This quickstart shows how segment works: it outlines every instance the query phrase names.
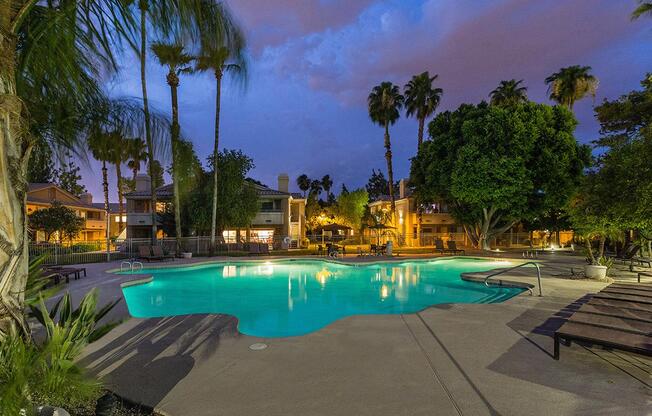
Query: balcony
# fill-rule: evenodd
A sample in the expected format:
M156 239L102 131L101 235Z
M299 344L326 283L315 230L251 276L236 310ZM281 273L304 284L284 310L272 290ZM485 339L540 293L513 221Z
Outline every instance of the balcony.
M87 229L103 230L106 228L106 224L105 220L93 219L86 219L85 221L84 228Z
M135 213L129 212L127 215L127 226L152 226L152 213Z
M259 211L256 215L252 221L252 225L280 225L284 224L284 215L282 211Z

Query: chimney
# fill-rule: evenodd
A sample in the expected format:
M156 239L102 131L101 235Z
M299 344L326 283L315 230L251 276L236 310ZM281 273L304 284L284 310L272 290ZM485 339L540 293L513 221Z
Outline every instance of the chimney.
M138 174L136 177L135 184L135 188L136 192L150 192L150 182L151 184L150 177L146 174Z
M93 199L92 194L87 192L82 194L79 197L82 202L87 205L92 205Z
M288 174L284 173L280 173L278 177L278 189L279 191L289 193L289 178Z
M399 199L402 199L406 197L406 179L401 179L399 182Z

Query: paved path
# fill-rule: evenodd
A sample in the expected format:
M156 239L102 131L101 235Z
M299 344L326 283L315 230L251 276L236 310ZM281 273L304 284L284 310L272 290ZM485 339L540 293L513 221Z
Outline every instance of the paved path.
M153 406L162 413L175 416L192 415L506 415L649 415L652 408L652 361L638 356L585 348L576 344L562 348L560 361L552 360L552 334L578 299L603 287L604 283L556 279L544 276L544 297L521 295L501 304L477 305L439 305L416 314L357 316L342 319L317 332L299 337L264 339L242 335L237 332L235 318L222 315L198 315L156 319L130 319L102 339L87 348L83 362L117 392L127 398ZM72 291L78 293L96 285L102 286L103 299L121 295L116 285L126 278L103 274L106 265L93 265L93 277L70 284ZM269 347L261 351L251 351L249 345L263 341ZM532 282L532 277L520 273L510 279ZM116 317L127 309L116 309Z

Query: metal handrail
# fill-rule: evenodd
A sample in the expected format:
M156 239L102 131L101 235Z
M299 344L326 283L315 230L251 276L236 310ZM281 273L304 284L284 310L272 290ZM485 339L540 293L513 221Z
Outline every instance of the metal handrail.
M524 266L532 264L536 267L537 273L537 277L539 292L539 297L542 297L541 276L539 264L535 262L526 262L513 267L496 272L489 275L485 277L484 282L485 285L488 286L488 280L493 277L503 274ZM532 293L531 289L528 290Z

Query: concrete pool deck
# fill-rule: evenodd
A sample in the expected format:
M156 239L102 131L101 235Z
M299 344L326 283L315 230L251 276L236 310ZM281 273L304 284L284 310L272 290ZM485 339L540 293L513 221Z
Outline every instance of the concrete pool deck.
M560 361L552 360L552 334L581 298L604 287L606 283L555 278L551 275L581 264L581 258L559 255L542 259L544 297L521 295L500 304L438 305L416 314L355 316L342 319L319 331L300 337L262 339L238 334L234 317L223 315L198 315L153 319L130 319L87 348L81 361L118 394L172 416L191 415L493 415L603 414L648 415L652 406L652 361L640 356L580 346L562 347ZM92 287L99 287L102 301L122 296L119 285L131 277L105 273L120 263L87 265L89 277L69 283L68 288L76 299ZM535 283L532 271L509 274L507 280ZM113 318L127 317L126 305L122 302L112 313ZM269 348L254 352L248 347L257 342L265 342Z

